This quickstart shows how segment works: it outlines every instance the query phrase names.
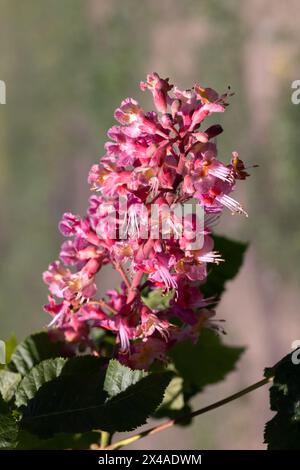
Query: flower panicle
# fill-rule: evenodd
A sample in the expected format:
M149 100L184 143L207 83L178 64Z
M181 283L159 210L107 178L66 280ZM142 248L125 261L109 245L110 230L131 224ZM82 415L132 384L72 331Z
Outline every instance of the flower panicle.
M197 84L187 90L181 90L154 72L139 84L142 91L148 90L152 94L155 110L147 113L133 98L125 98L113 114L117 122L108 132L109 141L105 144L105 155L90 169L88 182L93 192L85 218L65 212L59 226L60 232L69 239L62 244L60 260L51 264L43 277L49 287L50 295L45 310L53 317L48 329L62 336L71 347L90 347L95 354L102 354L103 346L94 342L91 333L94 328L103 330L116 338L115 354L120 361L133 367L147 369L154 360L166 360L169 349L177 342L188 337L195 340L203 327L210 327L213 314L214 298L205 299L200 288L206 282L209 264L224 262L222 255L214 250L212 231L224 209L228 209L232 213L247 214L239 202L231 196L237 181L246 179L249 175L237 152L233 152L230 162L226 164L218 159L216 138L224 131L219 124L205 126L206 117L226 111L231 93L219 94L214 90ZM110 265L117 269L123 279L120 289L107 291L104 299L99 297L96 278L104 265ZM199 214L178 214L173 207L186 204L196 205L202 212L202 224L199 230ZM169 305L150 306L146 299L157 289L161 289L163 305L164 296L169 298ZM122 208L122 199L126 200L126 208ZM194 240L200 232L202 240Z

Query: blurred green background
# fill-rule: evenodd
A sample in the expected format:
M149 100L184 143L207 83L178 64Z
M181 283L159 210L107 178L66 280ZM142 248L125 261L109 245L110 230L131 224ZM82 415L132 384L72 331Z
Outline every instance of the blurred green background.
M47 324L48 319L42 308L48 292L41 279L41 273L57 255L62 239L56 228L63 211L84 212L89 192L86 180L89 167L102 155L107 129L113 122L113 112L123 97L134 96L147 108L151 100L139 91L138 83L149 72L154 70L186 89L197 82L224 92L229 84L235 92L229 110L220 118L225 131L219 138L220 155L228 159L232 150L238 150L243 160L250 164L259 164L259 168L251 171L252 177L237 190L237 197L249 211L249 220L225 213L218 231L251 242L245 265L237 280L232 283L217 312L219 318L226 318L227 342L244 345L248 348L236 371L222 384L210 388L195 401L195 406L204 405L260 378L263 367L271 365L290 349L292 340L299 339L300 216L298 194L300 174L300 106L291 104L291 81L300 78L299 58L300 54L299 2L292 0L222 0L143 0L43 0L0 0L0 79L5 80L7 88L7 105L0 105L0 250L1 256L0 279L1 316L0 337L5 338L14 331L20 340L31 331ZM140 448L224 449L237 448L262 448L263 423L267 417L267 389L254 394L197 420L192 428L172 430L141 442ZM108 286L115 282L111 274L101 281Z

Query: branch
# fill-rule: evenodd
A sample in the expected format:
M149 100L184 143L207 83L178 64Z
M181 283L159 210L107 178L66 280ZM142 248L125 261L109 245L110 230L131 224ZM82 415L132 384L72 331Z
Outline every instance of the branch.
M272 378L266 378L257 382L238 392L223 399L205 407L193 412L183 415L178 418L164 422L163 424L153 427L147 430L123 440L117 442L106 447L105 450L116 450L132 443L143 438L157 433L170 428L179 423L189 418L193 418L208 412L212 410L220 407L245 395L263 386L272 381Z

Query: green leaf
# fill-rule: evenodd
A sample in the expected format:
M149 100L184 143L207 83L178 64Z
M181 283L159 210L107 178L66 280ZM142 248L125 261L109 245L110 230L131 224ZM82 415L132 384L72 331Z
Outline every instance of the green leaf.
M17 406L27 405L28 401L33 398L41 386L45 383L50 381L59 376L67 360L63 358L56 358L54 359L50 359L43 361L36 366L32 368L28 374L23 378L18 389L16 393L16 397L15 401Z
M1 395L0 398L0 414L4 414L5 415L9 413L10 411L10 409L8 403L4 401L4 400Z
M181 391L176 389L179 385L179 380L173 392L175 402L178 406L178 409L174 409L174 401L170 399L169 404L165 402L155 414L155 417L167 416L173 419L182 414L188 413L190 410L189 400L207 385L221 381L230 371L234 369L236 363L244 349L239 347L231 347L223 345L219 337L209 330L204 329L196 346L189 341L187 341L176 345L169 353L178 374L177 377L183 379ZM226 261L218 265L212 265L206 283L200 287L205 297L213 297L217 300L219 300L225 288L226 283L234 278L238 272L242 264L247 245L242 243L227 239L224 237L214 236L215 250L219 252ZM181 410L179 407L180 400L182 405Z
M105 376L102 370L96 373L81 373L77 375L62 375L41 387L25 409L21 423L22 428L41 437L48 437L58 432L82 433L95 429L100 429L111 432L131 430L145 423L148 417L158 406L163 398L164 392L173 375L168 372L148 375L116 395L109 399L104 387ZM115 393L116 389L114 386L111 393Z
M201 288L201 290L207 298L208 297L215 296L218 300L225 289L226 282L233 279L237 274L243 262L244 256L247 248L247 244L235 241L219 236L213 236L215 244L214 249L220 253L225 262L218 265L214 264L212 266L206 282Z
M153 415L154 418L159 419L166 417L171 419L175 419L184 415L188 415L192 411L189 404L189 400L192 396L191 391L187 392L183 378L178 375L175 370L174 364L170 363L169 362L168 369L172 371L174 375L167 388L165 392L164 398L161 404L158 408ZM180 421L180 426L185 426L191 423L192 419L187 417L185 420Z
M77 375L82 373L84 374L88 373L97 372L104 366L107 364L107 359L99 357L88 355L73 357L68 359L63 368L62 373L64 375Z
M133 370L123 365L113 358L109 363L105 378L104 389L108 394L110 398L115 396L124 391L131 385L135 384L144 377L148 375L146 371L140 370Z
M62 343L51 341L47 332L39 332L28 337L18 345L12 356L8 367L13 371L25 375L37 364L46 359L57 357L61 355L61 347Z
M121 432L130 431L141 425L145 424L148 417L156 410L163 400L165 391L173 376L172 372L168 371L166 372L150 374L131 386L121 393L114 397L106 403L106 415L101 428L110 432L123 431Z
M15 373L5 369L1 370L0 371L0 391L2 396L5 401L10 401L13 397L22 378L20 374L19 373Z
M169 410L181 410L184 408L185 404L183 389L184 382L182 378L183 377L175 376L171 381L166 389L164 399L159 409L161 411L165 408Z
M62 358L56 358L43 361L36 366L32 368L30 372L24 377L16 393L16 405L18 406L27 405L29 400L33 398L44 383L49 382L61 375L74 375L84 373L98 372L105 362L102 358L87 355L85 356L81 356L68 359Z
M165 309L169 307L170 300L174 297L174 289L167 293L164 293L163 289L155 289L147 293L149 294L141 297L143 301L150 309L155 310L161 310Z
M199 391L206 386L212 384L216 383L224 379L227 374L233 370L244 349L241 347L232 347L222 344L220 337L214 332L208 329L204 329L201 334L196 345L190 341L186 341L179 343L170 351L170 355L173 360L176 369L178 373L184 380L184 387L190 389L195 388Z
M21 425L26 430L43 438L50 437L56 433L79 433L88 431L99 428L96 417L97 410L103 405L108 395L103 391L104 377L104 372L96 373L60 376L50 382L44 384L38 391L33 399L29 401L28 406L24 409Z
M269 450L300 450L300 364L293 363L292 359L293 353L286 356L273 367L265 370L265 375L268 379L273 376L273 384L270 390L270 406L271 410L276 411L276 415L266 424L264 436L265 441L268 445Z
M18 443L15 450L62 450L66 449L79 450L88 450L92 444L99 442L99 432L91 432L83 434L78 433L76 434L71 434L61 433L57 434L53 437L48 439L41 439L37 436L29 433L27 431L21 430L18 435Z
M9 339L5 341L5 363L8 364L11 358L12 354L15 349L17 344L17 340L14 334ZM0 370L4 369L6 367L5 364L0 364Z
M205 386L216 383L224 379L227 374L233 370L244 348L238 347L232 347L222 344L221 339L217 334L208 329L204 329L201 334L197 344L187 341L180 343L170 350L169 355L172 360L172 365L176 371L176 375L177 381L173 380L170 384L168 394L170 398L168 403L166 397L161 407L154 414L154 418L160 418L166 416L172 419L190 412L190 399L202 390ZM185 425L189 424L191 420L188 419L180 424Z
M7 414L8 415L0 414L0 449L14 448L17 445L18 426L16 422L11 415Z
M244 349L239 347L231 347L223 345L219 337L209 330L204 330L201 335L199 340L196 345L188 341L177 344L169 353L179 377L183 378L182 389L177 391L174 396L180 397L183 402L182 408L175 410L172 406L173 401L171 400L169 406L165 403L155 414L155 417L167 416L173 418L189 411L189 400L205 386L211 384L221 381L230 371L234 369L236 363ZM213 265L208 276L206 283L200 287L205 297L213 297L217 300L219 300L225 288L227 281L232 280L238 272L242 264L247 245L218 236L214 236L215 250L219 252L226 261L218 265Z
M17 340L15 335L12 335L9 339L5 341L6 351L6 363L10 363L9 362L13 353L16 348L17 344Z

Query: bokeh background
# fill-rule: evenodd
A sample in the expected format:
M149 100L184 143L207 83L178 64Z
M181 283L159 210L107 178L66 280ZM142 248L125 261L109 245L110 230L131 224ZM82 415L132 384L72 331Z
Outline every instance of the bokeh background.
M291 104L291 81L300 78L300 3L296 0L144 0L26 0L0 0L0 79L7 82L7 105L0 105L0 300L1 304L0 337L5 338L14 332L20 340L30 332L46 325L48 320L42 309L47 293L40 274L57 255L62 239L56 228L63 211L84 212L89 194L86 178L90 165L102 155L107 129L113 122L113 111L125 96L134 96L146 107L150 107L150 99L139 91L138 84L147 72L155 70L186 89L197 82L224 92L229 84L235 92L229 110L220 118L225 131L219 138L220 153L227 159L234 149L250 164L260 164L236 195L249 212L249 219L226 214L217 231L251 242L246 261L237 279L231 283L218 309L218 317L226 319L227 343L248 346L235 371L228 376L225 382L209 388L193 402L195 406L204 406L261 378L263 368L274 363L291 348L292 341L300 338L299 318L300 234L299 190L300 170L300 106ZM191 427L171 430L139 442L139 448L214 449L262 449L264 421L271 416L268 410L268 393L266 388L197 419ZM108 272L98 279L103 289L115 282L114 274Z

